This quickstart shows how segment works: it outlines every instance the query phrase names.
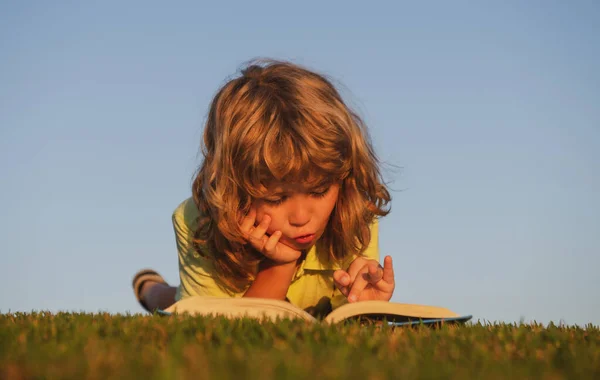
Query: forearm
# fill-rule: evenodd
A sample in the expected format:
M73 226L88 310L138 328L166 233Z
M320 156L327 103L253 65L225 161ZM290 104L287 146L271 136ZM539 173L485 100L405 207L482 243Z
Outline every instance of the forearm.
M296 262L278 265L266 264L261 264L261 267L255 279L246 292L245 291L244 297L255 297L284 300L286 295L296 268Z

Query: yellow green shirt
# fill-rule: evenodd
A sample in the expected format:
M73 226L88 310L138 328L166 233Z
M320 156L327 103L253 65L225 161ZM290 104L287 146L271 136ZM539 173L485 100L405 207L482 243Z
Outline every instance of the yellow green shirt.
M179 265L180 283L176 295L176 300L192 296L241 297L245 292L234 293L219 286L213 277L210 261L202 257L195 252L191 243L197 221L198 211L192 199L188 198L177 207L172 216L179 258ZM335 308L346 302L345 298L335 286L333 280L333 272L338 269L347 269L350 264L357 256L350 256L341 264L327 260L327 254L321 254L314 245L307 253L306 258L297 268L287 293L287 298L292 304L313 314L325 315L328 309ZM379 261L378 236L378 223L376 218L371 228L371 241L369 246L363 254L364 257Z

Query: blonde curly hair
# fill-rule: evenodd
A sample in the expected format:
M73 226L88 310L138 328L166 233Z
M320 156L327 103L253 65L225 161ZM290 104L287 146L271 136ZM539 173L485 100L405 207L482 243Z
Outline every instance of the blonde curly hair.
M376 217L383 216L389 212L390 195L381 177L378 160L372 148L365 125L359 116L346 105L332 83L323 76L292 63L268 60L250 62L243 70L240 76L227 82L218 92L211 103L204 131L202 149L203 161L196 174L193 184L193 198L200 215L193 239L195 251L212 262L218 280L229 289L240 291L247 287L256 274L259 262L265 258L247 244L240 229L240 214L248 212L253 199L259 199L267 194L271 182L301 183L306 186L340 183L340 189L338 198L324 233L317 243L319 252L327 252L329 259L342 260L349 255L360 254L368 247L370 240L370 226Z

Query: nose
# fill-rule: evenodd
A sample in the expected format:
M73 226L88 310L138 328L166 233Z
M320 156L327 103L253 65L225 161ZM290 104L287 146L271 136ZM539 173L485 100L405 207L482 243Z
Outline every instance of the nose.
M302 226L306 224L310 221L311 213L309 202L306 202L305 198L296 196L291 201L289 204L288 217L289 223L294 226Z

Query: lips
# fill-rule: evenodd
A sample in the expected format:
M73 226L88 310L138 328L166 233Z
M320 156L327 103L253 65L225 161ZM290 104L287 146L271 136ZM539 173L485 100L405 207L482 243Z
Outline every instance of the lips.
M306 235L302 235L295 238L294 239L297 243L302 244L307 244L311 243L314 239L315 238L315 234L308 234Z

